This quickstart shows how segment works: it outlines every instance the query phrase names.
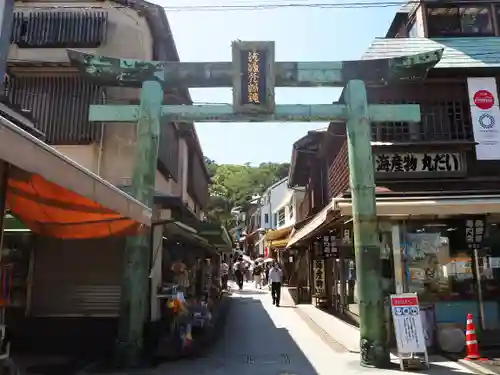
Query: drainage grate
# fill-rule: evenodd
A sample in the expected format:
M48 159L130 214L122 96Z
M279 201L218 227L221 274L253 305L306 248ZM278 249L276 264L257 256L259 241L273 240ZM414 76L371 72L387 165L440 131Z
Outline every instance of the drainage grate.
M290 364L291 360L288 354L284 353L276 355L246 355L244 359L244 363L249 364Z

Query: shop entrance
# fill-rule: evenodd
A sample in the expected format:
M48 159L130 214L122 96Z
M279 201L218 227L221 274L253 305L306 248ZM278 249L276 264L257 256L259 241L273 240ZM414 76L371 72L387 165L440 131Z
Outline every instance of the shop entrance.
M500 315L500 233L498 226L500 221L493 217L479 216L463 216L443 219L421 220L408 221L400 224L402 256L402 269L404 276L405 291L418 293L423 310L433 311L429 316L435 321L427 323L435 328L437 332L459 330L464 331L467 313L472 313L477 329L482 331L481 340L483 346L496 345L500 342L498 338ZM438 343L445 350L455 351L453 341Z
M338 256L332 261L332 307L337 313L344 314L359 324L359 296L357 290L357 277L356 258L353 243L350 234L352 231L352 227L342 229L345 236L340 239ZM391 227L386 228L382 225L380 229L380 236L382 267L381 271L382 275L381 285L384 295L395 294L394 259L393 245Z

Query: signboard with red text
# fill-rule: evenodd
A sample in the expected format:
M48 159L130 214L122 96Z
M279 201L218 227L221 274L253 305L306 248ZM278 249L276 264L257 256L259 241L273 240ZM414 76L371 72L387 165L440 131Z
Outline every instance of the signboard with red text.
M405 357L411 356L412 357L416 354L423 354L425 358L425 363L428 365L427 351L418 298L417 293L407 293L405 294L391 295L391 310L398 351L402 368Z

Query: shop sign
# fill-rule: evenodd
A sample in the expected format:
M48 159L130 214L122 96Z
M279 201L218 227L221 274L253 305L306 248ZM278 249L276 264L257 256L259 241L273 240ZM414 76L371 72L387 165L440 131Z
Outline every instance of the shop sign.
M324 260L320 259L314 261L314 265L315 291L316 293L320 294L325 292L325 279L324 264Z
M233 105L236 112L241 113L251 112L264 113L273 113L275 105L275 97L274 88L275 84L274 61L274 42L243 42L239 41L232 44L232 49L233 59L232 63L234 72L233 77Z
M315 259L325 259L334 257L338 257L339 251L337 244L337 240L336 236L327 235L322 237L317 238L314 243L314 247Z
M423 353L427 366L428 364L427 350L418 298L416 293L407 293L405 294L391 295L391 309L397 345L398 354L400 361L401 369L404 370L403 356L410 354L418 354Z
M480 248L483 239L485 228L485 222L484 218L480 217L481 218L472 218L466 220L465 231L466 240L469 249L476 249Z
M394 174L406 174L410 175L415 173L431 175L435 173L458 173L466 171L463 161L462 154L458 152L440 152L418 153L409 153L379 153L374 155L375 163L375 172L381 174L387 175Z
M348 245L348 244L351 245L352 243L352 234L350 229L344 229L343 231L342 242L343 244Z

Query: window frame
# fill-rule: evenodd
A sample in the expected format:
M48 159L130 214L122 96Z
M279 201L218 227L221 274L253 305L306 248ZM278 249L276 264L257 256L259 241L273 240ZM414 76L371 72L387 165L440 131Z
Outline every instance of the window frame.
M286 216L285 207L284 207L277 211L278 221L277 226L281 226L285 224L286 222Z
M456 3L444 4L427 4L425 7L425 16L427 27L427 37L430 38L464 37L482 37L495 36L495 20L497 13L495 8L491 6L491 3ZM489 16L489 26L491 30L488 32L463 32L463 26L462 17L460 14L460 10L465 8L482 8L486 9ZM460 30L459 32L441 33L432 33L431 21L432 17L429 12L436 9L457 9L457 19Z

